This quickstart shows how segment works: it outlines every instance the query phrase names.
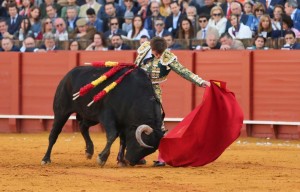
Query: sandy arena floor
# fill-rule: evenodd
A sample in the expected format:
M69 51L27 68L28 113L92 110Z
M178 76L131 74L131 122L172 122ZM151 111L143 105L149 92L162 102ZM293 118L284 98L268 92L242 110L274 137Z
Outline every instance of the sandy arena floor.
M84 153L84 142L80 133L62 133L53 149L51 165L41 166L40 163L48 144L48 133L41 134L0 134L0 191L31 191L35 192L54 191L65 191L88 192L92 191L115 192L157 192L171 191L182 192L195 192L244 191L293 192L300 191L300 141L292 141L250 138L240 138L235 142L214 162L202 167L174 168L169 166L157 168L152 167L152 161L156 159L157 153L151 155L146 158L148 165L142 166L119 168L116 164L116 157L118 150L119 141L117 140L112 148L111 154L104 168L99 167L96 162L96 156L104 146L105 140L105 134L95 133L91 135L94 142L96 154L91 160L86 160Z

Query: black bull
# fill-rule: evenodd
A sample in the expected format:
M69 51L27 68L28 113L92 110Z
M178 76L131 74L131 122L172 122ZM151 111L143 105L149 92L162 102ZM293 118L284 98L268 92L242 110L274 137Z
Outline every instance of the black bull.
M91 158L94 152L94 146L89 134L89 127L99 123L105 128L107 141L106 145L102 151L98 156L97 161L102 166L105 164L110 153L111 146L118 136L120 137L120 150L118 156L118 163L134 165L142 158L156 151L159 145L160 139L164 136L161 128L163 117L161 110L161 105L156 96L150 80L147 75L142 69L136 68L124 78L122 82L118 85L99 101L94 103L89 107L86 106L92 101L94 95L98 93L124 73L128 68L123 69L109 79L97 86L84 96L80 97L73 101L73 93L79 92L80 88L96 79L109 70L107 67L97 68L89 66L75 68L65 75L57 87L53 105L54 115L54 121L52 129L49 136L49 145L41 164L46 164L51 162L50 157L52 149L64 125L72 113L77 113L76 118L79 122L80 131L84 138L86 145L86 154L88 158Z

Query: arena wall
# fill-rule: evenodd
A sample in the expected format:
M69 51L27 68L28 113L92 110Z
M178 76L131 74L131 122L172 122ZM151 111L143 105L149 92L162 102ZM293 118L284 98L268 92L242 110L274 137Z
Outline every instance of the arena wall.
M234 92L239 103L244 111L245 121L242 131L242 136L265 137L295 139L300 139L300 74L300 51L269 50L267 51L174 51L181 63L205 79L221 80L227 82L228 89ZM112 61L133 62L136 55L136 51L121 51L91 52L83 51L77 52L60 51L48 53L0 53L0 88L3 92L0 96L0 132L5 133L26 133L50 131L53 120L52 103L55 90L61 78L71 69L76 66L82 65L86 62L99 61ZM200 104L204 89L196 87L173 72L171 72L167 81L161 84L163 92L163 103L167 118L166 125L170 129L196 106ZM73 116L62 130L68 132L78 131L78 125ZM101 126L94 126L91 131L102 131Z

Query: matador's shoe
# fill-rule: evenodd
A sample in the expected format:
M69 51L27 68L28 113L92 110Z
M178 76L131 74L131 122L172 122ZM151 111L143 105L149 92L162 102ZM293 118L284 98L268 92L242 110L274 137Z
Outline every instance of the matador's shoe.
M167 165L165 163L165 162L158 161L154 161L153 167L159 167Z

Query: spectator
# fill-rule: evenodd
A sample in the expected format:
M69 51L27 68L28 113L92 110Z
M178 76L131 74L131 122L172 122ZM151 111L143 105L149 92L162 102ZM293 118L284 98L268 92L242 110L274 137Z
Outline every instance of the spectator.
M150 38L148 31L142 26L144 26L143 24L143 20L141 16L138 15L133 18L133 25L132 30L129 31L127 35L127 39L128 38L132 40L139 40L142 35L145 35L149 37Z
M144 28L148 30L153 30L154 28L154 21L158 18L160 17L163 18L162 14L161 16L159 11L160 3L157 1L152 1L150 4L150 9L152 13L150 16L147 16L144 22Z
M56 18L60 17L59 16L57 12L57 8L56 10L55 6L51 5L47 5L46 10L46 17L51 19L52 23L54 23Z
M180 1L181 10L182 12L188 15L188 13L190 10L189 6L190 7L195 7L192 9L196 9L192 11L196 13L193 13L193 15L195 14L196 16L199 12L200 15L202 13L200 12L201 6L194 0L180 0L179 3ZM196 20L198 19L196 18L195 18Z
M86 49L88 51L104 51L108 50L107 46L103 33L99 32L97 32L94 34L93 41Z
M29 18L25 17L24 17L21 22L21 25L19 31L16 33L15 34L14 39L16 39L20 41L23 41L25 38L31 36L29 37L34 37L34 35L31 29L31 24Z
M197 15L197 11L195 6L188 6L186 9L186 14L188 19L191 21L194 31L198 31L199 27L197 20L198 16Z
M96 31L94 27L89 27L85 18L80 18L82 19L78 19L76 23L77 26L73 33L72 32L69 36L69 39L84 40L86 41L92 39Z
M22 0L22 8L19 12L20 17L21 16L24 16L29 17L30 15L31 8L30 10L31 5L31 1L29 0Z
M165 34L163 37L165 40L167 44L167 48L170 50L182 50L183 48L181 45L176 43L172 35L169 33L170 34Z
M13 36L10 34L9 34L8 30L8 26L6 21L5 20L0 18L0 40L2 40L4 38L11 38L12 40Z
M281 30L282 26L281 27L282 23L281 22L282 18L281 16L284 12L284 7L281 5L275 5L273 13L272 25L272 29L275 30Z
M51 5L57 14L60 14L61 8L62 7L58 4L53 1L55 0L44 0L44 4L43 2L40 6L41 16L41 18L46 18L48 14L47 13L47 9L46 11L47 6Z
M99 16L99 12L97 16L97 17L102 19L103 21L103 30L106 31L108 30L108 24L110 19L116 17L118 18L118 22L121 24L118 26L122 26L123 21L123 17L124 13L117 13L116 10L115 6L113 2L109 2L104 5L105 14L103 14L100 18Z
M62 18L57 18L55 21L55 26L56 30L55 35L56 40L61 41L68 41L69 37L68 39L68 33L65 22Z
M222 8L224 15L227 19L229 19L231 14L235 14L231 12L231 2L235 1L233 0L224 0L226 1L220 4L222 5L220 5Z
M141 37L139 41L140 46L141 45L145 42L150 40L148 36L145 35L141 36Z
M72 41L71 41L69 45L69 49L67 50L73 51L77 51L81 50L80 43L79 45L78 41L74 40Z
M295 34L292 30L288 30L287 32L286 30L285 37L285 45L281 48L285 50L300 49L300 44L296 42L297 40L295 36Z
M175 38L182 39L186 39L186 40L190 39L194 39L195 37L195 32L191 22L188 18L185 18L181 20L180 27L178 32L175 37Z
M34 38L30 37L26 37L24 41L23 40L23 45L20 50L22 52L34 52L34 49L38 49L36 48L36 44Z
M239 15L240 21L240 23L244 23L243 24L248 26L253 32L254 28L253 24L254 22L254 16L252 15L247 15L242 13L242 4L238 2L234 1L230 3L230 6L231 14ZM225 31L228 31L229 27L231 27L231 24L229 20L227 20L226 28Z
M161 3L159 11L162 16L164 17L168 17L171 13L171 7L170 9L171 0L162 0Z
M213 0L204 0L204 4L205 4L204 6L200 8L199 13L201 14L205 14L209 15L210 14L213 7L216 6L215 1Z
M103 21L97 18L96 15L95 10L93 8L89 8L89 10L88 8L86 12L88 19L88 26L94 27L95 28L97 32L103 32Z
M273 18L273 11L275 6L278 5L284 6L284 2L287 0L258 0L255 2L259 2L263 4L266 10L266 12L264 13L269 14L270 17Z
M211 31L215 33L216 31L218 34L218 30L214 27L208 25L209 16L204 14L200 15L198 20L200 28L201 28L197 33L196 38L199 39L206 39L206 36L209 31Z
M261 3L256 3L253 8L254 12L253 16L254 16L253 22L251 26L251 30L253 31L253 34L257 33L259 23L260 19L261 16L265 14L266 10L265 12L265 8L263 4Z
M154 21L155 22L154 29L154 30L149 32L151 33L149 34L151 38L156 36L163 37L164 35L171 34L170 32L169 32L164 28L165 26L163 18L159 18Z
M119 19L123 19L125 11L125 9L124 7L120 7L115 1L116 0L105 0L105 2L104 6L101 7L97 15L97 17L103 20L103 21L107 21L109 18L114 17L118 17ZM122 21L121 21L122 23L124 22Z
M248 39L252 38L252 32L250 28L242 23L239 23L239 16L232 14L230 18L231 26L228 30L228 32L234 40L235 39Z
M291 17L285 14L283 14L282 17L282 27L284 32L290 30L292 30L295 34L296 38L300 38L300 33L298 29L297 31L297 29L293 27L293 22L291 18L289 18Z
M221 45L222 44L218 42L219 40L219 34L214 32L209 32L207 35L206 40L205 38L205 43L203 43L201 47L198 47L197 45L196 49L198 50L200 48L201 50L205 50L220 49Z
M137 0L138 4L140 8L136 15L138 15L142 17L142 19L146 19L146 17L151 15L150 5L149 7L150 1L148 0Z
M131 50L130 46L126 45L123 41L122 36L119 34L114 34L113 36L112 34L111 41L111 46L108 47L109 50L117 50L115 51L124 50Z
M8 31L11 35L15 35L15 33L17 33L20 27L21 21L22 21L22 17L18 15L18 9L16 4L14 3L10 4L8 6L9 19L8 20Z
M73 7L71 8L76 10L76 16L77 16L80 10L80 7L76 4L76 0L67 0L67 2L68 4L61 9L61 14L60 16L64 19L68 19L67 14L67 10L70 8L68 7Z
M247 48L247 49L254 50L267 50L270 48L266 47L265 46L266 42L266 38L262 36L257 36L254 38L253 45L254 46L248 47Z
M52 33L54 34L55 29L54 29L52 20L49 18L45 19L42 22L42 30L38 35L36 38L38 40L42 40L44 35L44 34L48 33Z
M118 18L114 17L110 19L109 22L109 27L111 28L104 33L106 39L107 38L112 38L110 37L114 34L119 34L126 37L127 36L127 32L124 31L119 28L119 22Z
M19 52L20 50L19 48L14 45L13 46L13 41L9 38L3 38L1 42L1 46L2 48L0 50L2 52Z
M253 15L253 4L249 1L245 1L243 6L244 14L249 15ZM229 16L228 19L230 16L229 14Z
M124 0L125 10L125 15L127 11L128 12L132 12L135 16L139 10L140 9L136 6L135 5L134 1L132 0Z
M244 50L245 48L243 44L240 40L234 39L232 39L231 35L228 33L223 33L220 38L220 41L221 45L220 50Z
M287 0L284 6L285 8L285 13L289 16L290 16L294 23L294 27L298 30L300 30L300 9L297 9L298 5L297 1L295 0Z
M40 19L40 11L39 7L33 6L31 9L29 18L31 25L31 30L33 33L34 34L34 38L36 38L41 31L42 29L42 23Z
M76 23L79 18L78 15L77 7L75 6L68 6L66 12L66 24L67 30L70 34L71 33L75 30L76 26L77 28Z
M56 43L55 39L55 35L51 33L47 33L45 34L44 35L44 45L42 45L40 50L39 50L40 52L47 51L45 52L59 50L61 49L55 45Z
M132 31L132 22L134 15L132 12L126 12L124 17L125 21L122 25L122 30L128 33L131 29Z
M274 31L272 30L272 26L271 19L269 15L264 15L260 17L260 21L259 23L257 35L264 36L262 37L269 38L276 38L280 37L280 31Z
M225 16L224 15L222 8L219 6L214 6L211 10L210 14L211 18L209 20L208 25L217 29L219 33L219 35L223 34L225 32L227 20Z
M174 1L170 3L171 13L166 19L165 24L165 29L167 29L172 34L174 38L178 32L177 31L179 30L179 26L181 22L182 19L186 17L185 15L181 13L180 8L180 7L177 1Z
M85 18L87 17L86 13L87 9L92 8L94 9L97 14L100 9L101 5L94 0L86 0L86 4L80 6L79 17L81 18Z

